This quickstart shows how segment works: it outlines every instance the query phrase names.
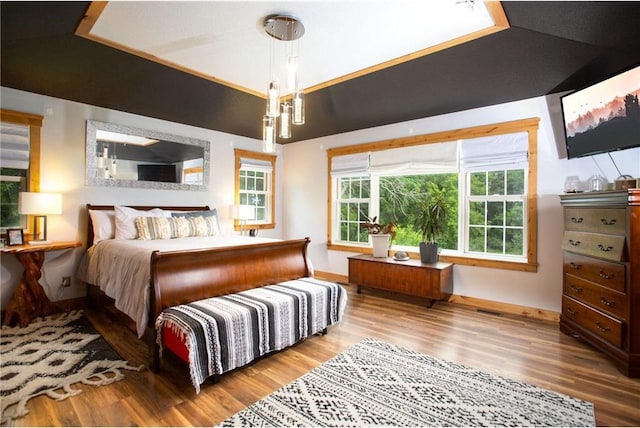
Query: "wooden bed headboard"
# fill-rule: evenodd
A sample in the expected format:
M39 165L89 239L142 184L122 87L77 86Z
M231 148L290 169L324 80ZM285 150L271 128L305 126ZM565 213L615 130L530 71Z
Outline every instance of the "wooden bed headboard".
M93 224L88 210L100 210L111 211L115 209L115 205L100 205L86 204L86 214L88 219L87 228L87 243L86 248L90 248L93 244L94 238ZM145 206L123 205L134 209L147 211L156 208L173 211L206 211L210 210L209 206Z

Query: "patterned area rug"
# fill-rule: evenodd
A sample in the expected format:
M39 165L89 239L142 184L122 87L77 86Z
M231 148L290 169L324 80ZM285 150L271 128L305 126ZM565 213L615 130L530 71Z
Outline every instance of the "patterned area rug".
M483 426L596 426L593 405L584 401L517 381L495 376L372 339L364 340L293 382L222 422L220 426Z
M81 311L75 311L63 314L36 319L26 327L2 327L0 341L0 374L1 424L5 425L28 413L27 402L30 398L45 394L57 401L81 393L80 389L74 389L72 385L79 382L90 385L105 385L124 378L121 369L139 370L143 367L132 367L118 355L96 331Z

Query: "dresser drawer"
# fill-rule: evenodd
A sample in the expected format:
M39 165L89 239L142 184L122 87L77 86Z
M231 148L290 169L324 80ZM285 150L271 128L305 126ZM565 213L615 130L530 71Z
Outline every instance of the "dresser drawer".
M626 233L626 210L623 208L565 208L565 230L585 231L604 234L623 235Z
M615 291L598 285L577 277L565 273L564 284L564 293L580 301L618 318L625 320L627 319L627 310L628 300L627 295Z
M615 261L624 261L624 256L625 235L610 235L573 231L565 231L563 239L563 248L564 250L602 258Z
M626 293L625 282L625 265L601 260L568 252L565 252L563 269L564 273L579 277L623 293Z
M567 296L563 295L562 306L562 312L563 316L567 317L586 329L609 342L618 347L622 347L623 323L583 304Z

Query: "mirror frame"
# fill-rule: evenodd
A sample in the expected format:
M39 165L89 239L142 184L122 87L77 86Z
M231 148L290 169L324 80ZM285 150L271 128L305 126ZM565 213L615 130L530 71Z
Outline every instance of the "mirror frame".
M137 188L168 190L201 191L207 191L209 186L210 164L210 141L186 137L128 126L92 120L87 120L86 135L85 184L91 186ZM199 185L193 184L172 183L123 179L116 179L97 177L97 130L107 131L161 140L202 147L204 151L203 168L203 184Z

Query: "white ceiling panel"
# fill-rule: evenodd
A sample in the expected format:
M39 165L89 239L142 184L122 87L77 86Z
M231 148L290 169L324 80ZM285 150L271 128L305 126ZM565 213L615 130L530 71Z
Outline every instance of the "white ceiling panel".
M283 80L287 50L298 50L300 59L300 83L304 88L333 83L336 79L422 51L436 45L494 26L493 20L484 3L478 0L472 8L468 2L457 0L432 0L354 1L295 1L281 2L259 1L143 1L139 2L123 1L109 2L93 25L88 36L214 80L254 93L263 93L271 71ZM275 41L265 34L262 25L265 17L272 14L293 15L303 23L306 33L299 41L289 42ZM273 51L274 65L270 67L270 56Z

